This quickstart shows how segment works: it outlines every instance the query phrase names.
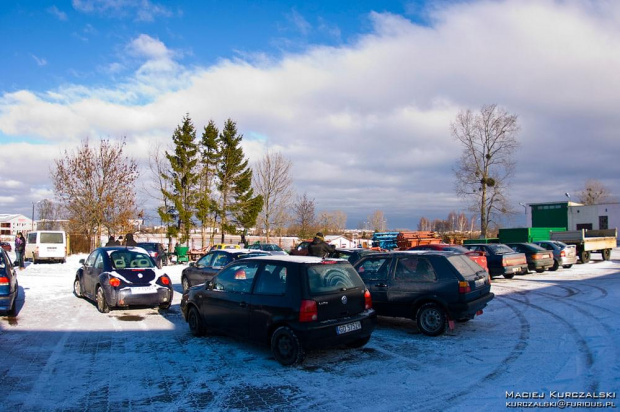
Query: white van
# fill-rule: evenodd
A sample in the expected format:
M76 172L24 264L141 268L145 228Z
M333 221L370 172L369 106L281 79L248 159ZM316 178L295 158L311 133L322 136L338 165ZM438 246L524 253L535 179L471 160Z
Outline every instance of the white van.
M35 264L41 261L59 262L66 263L67 245L66 233L62 231L42 230L40 231L34 231L27 234L25 254L24 258L28 260L32 260Z

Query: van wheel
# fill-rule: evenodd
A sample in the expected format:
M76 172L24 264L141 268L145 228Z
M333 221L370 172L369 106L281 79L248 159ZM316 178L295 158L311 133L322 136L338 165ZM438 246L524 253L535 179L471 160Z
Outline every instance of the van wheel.
M303 361L305 354L302 346L294 332L289 327L283 326L275 330L271 338L271 351L278 362L285 366L294 365Z
M416 320L418 328L422 333L428 336L438 336L444 333L447 325L447 316L444 309L434 303L426 303L420 307L417 313Z

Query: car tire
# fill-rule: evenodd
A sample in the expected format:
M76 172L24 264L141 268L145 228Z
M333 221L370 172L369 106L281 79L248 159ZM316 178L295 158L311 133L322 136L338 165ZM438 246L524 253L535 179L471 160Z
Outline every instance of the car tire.
M73 290L75 296L79 298L81 298L83 297L82 290L79 278L77 275L74 281Z
M110 309L106 301L104 292L102 287L98 285L96 292L96 299L97 309L102 313L109 313Z
M559 262L556 260L554 260L554 262L553 266L548 270L553 271L557 271L559 267Z
M205 327L199 312L195 306L191 306L188 313L187 317L187 321L190 331L192 335L197 337L204 336L206 332Z
M445 332L447 325L447 316L445 310L436 303L426 303L417 310L416 321L418 328L424 335L431 336L439 336Z
M570 264L567 264L569 265L563 265L563 268L569 269L570 268L574 265Z
M183 292L186 292L191 286L187 278L185 277L183 277L181 281L182 285Z
M159 305L159 309L164 310L168 310L171 306L171 302L166 302Z
M275 330L271 338L271 350L276 360L281 364L285 366L289 366L300 363L303 361L305 355L304 350L296 334L289 327L283 326Z
M503 274L503 277L507 279L511 279L514 278L514 274L510 273L512 274Z
M367 337L359 339L356 340L347 344L346 346L350 348L360 348L364 346L369 342L370 338L370 336Z
M538 273L542 273L546 270L543 268L537 268L534 270Z

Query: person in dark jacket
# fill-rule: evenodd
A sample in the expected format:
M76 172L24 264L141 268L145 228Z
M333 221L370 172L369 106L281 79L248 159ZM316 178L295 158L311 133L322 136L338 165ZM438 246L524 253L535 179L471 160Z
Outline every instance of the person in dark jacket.
M118 246L121 244L116 240L115 240L114 236L109 236L109 239L105 246L107 247L112 246Z
M24 257L26 244L26 240L23 235L22 232L18 232L15 239L15 246L16 260L15 265L21 269L19 270L24 269Z
M124 245L127 246L138 246L137 242L134 240L132 232L125 235L125 241Z
M308 256L327 257L331 253L335 251L335 246L329 244L324 241L324 237L322 233L318 232L313 239L313 241L309 244L308 249Z

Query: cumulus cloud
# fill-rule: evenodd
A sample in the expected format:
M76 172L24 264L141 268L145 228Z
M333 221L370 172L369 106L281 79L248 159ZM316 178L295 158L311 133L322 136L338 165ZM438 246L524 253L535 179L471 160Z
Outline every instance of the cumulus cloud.
M564 192L579 189L588 177L598 179L619 193L617 164L620 93L620 24L620 3L538 0L434 3L423 26L402 16L375 12L368 16L373 29L351 43L338 46L314 46L278 59L224 60L208 67L184 67L179 63L181 55L160 40L142 33L126 45L125 52L140 63L134 74L113 87L95 89L79 85L68 85L41 96L25 90L0 96L0 133L54 142L78 141L85 137L127 137L129 147L134 144L136 156L146 156L148 151L137 148L146 141L169 142L173 130L187 112L199 131L212 118L221 128L228 117L234 119L244 137L244 148L253 161L275 147L293 162L297 190L315 199L320 210L342 210L350 216L349 227L379 209L397 226L415 228L420 216L445 218L450 210L463 210L463 203L454 197L452 168L461 151L450 135L450 125L459 110L495 103L520 116L522 147L516 158L519 168L510 194L516 203L562 199ZM74 8L87 12L120 7L120 1L74 1ZM607 166L595 171L582 160L587 156ZM306 27L302 16L295 17L299 27Z

